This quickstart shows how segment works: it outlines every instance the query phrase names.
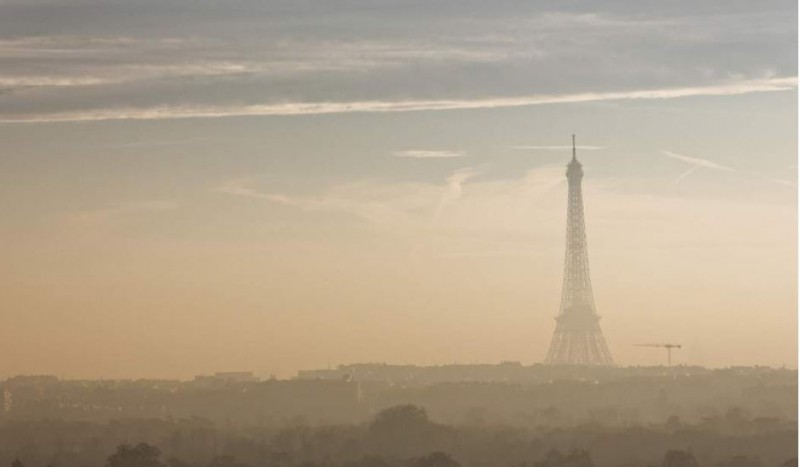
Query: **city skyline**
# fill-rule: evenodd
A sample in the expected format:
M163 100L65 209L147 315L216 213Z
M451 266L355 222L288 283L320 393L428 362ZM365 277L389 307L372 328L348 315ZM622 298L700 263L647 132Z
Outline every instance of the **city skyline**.
M618 365L662 365L662 352L633 346L644 342L680 342L672 363L713 367L740 365L797 366L797 2L781 0L759 2L609 1L601 5L565 4L395 1L299 2L235 0L224 8L212 1L0 0L0 213L3 266L0 270L0 354L16 356L0 366L0 377L43 373L78 378L185 378L233 369L287 377L300 370L360 362L431 364L515 361L531 364L545 359L561 297L570 133L579 135L577 149L587 174L583 187L596 298L610 352Z

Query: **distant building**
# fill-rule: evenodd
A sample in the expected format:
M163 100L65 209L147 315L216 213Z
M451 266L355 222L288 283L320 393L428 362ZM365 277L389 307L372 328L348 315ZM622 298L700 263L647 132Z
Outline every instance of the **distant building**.
M189 382L166 380L61 380L55 377L37 378L12 378L0 384L2 403L0 417L7 420L34 420L46 418L100 422L118 419L169 417L179 419L198 417L220 423L228 423L246 426L280 425L295 420L302 420L312 423L347 423L362 417L359 382L343 380L328 381L275 380L259 381L251 372L223 372L208 376L200 376Z
M12 406L12 396L10 391L3 385L0 389L0 394L2 405L2 412L3 414L7 413L11 410Z
M234 384L249 383L258 382L259 380L252 372L242 371L231 371L229 372L217 372L212 375L201 375L195 376L193 383L196 387L213 388L219 388Z

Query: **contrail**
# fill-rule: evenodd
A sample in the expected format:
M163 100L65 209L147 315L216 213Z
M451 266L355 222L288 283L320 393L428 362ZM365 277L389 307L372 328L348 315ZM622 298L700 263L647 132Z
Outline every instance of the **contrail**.
M721 165L706 159L692 157L679 154L665 150L661 150L662 154L675 159L679 160L692 166L692 167L678 177L673 183L678 184L685 179L685 178L701 168L722 171L726 171L733 172L733 168Z

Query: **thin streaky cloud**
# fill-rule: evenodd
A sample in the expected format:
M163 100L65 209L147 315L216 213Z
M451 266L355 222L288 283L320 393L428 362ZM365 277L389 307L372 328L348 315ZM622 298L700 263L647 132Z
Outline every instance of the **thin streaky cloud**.
M254 178L242 178L226 181L212 190L226 194L263 200L274 204L311 212L327 212L344 214L369 222L372 226L388 227L413 224L414 217L435 202L434 193L438 196L438 192L433 185L415 184L410 186L377 184L370 182L360 182L339 185L319 192L313 195L302 195L259 191L252 186L258 181Z
M391 154L397 157L412 158L419 158L423 159L428 158L453 158L462 157L466 154L461 151L437 150L403 150L401 151L393 151Z
M733 168L721 165L709 160L679 154L669 151L663 150L662 154L681 161L691 165L689 169L677 177L674 182L676 185L680 183L691 174L701 169L706 169L729 172L735 172ZM757 175L742 175L749 180L758 180L790 187L796 187L796 184L791 181L782 179Z
M463 184L478 174L479 170L474 167L466 167L455 171L446 178L446 190L442 196L437 206L434 216L434 221L438 220L445 209L460 198L463 193Z
M681 183L685 178L701 168L701 166L697 165L693 166L678 177L675 179L674 183L677 184Z
M212 189L212 191L225 194L259 199L263 199L283 204L287 204L287 199L284 195L269 193L264 193L254 189L250 186L256 181L256 177L246 177L229 180Z
M323 196L315 197L292 196L283 193L265 192L258 191L250 186L257 180L254 178L241 178L228 181L214 188L212 191L225 194L269 201L269 202L284 206L288 206L310 211L328 210L349 212L354 210L353 214L358 214L356 207L340 200L329 198Z
M662 150L662 154L675 159L680 160L690 165L700 168L706 168L714 170L729 171L734 171L733 168L721 165L709 160L684 155L665 150Z
M235 106L170 106L143 108L115 108L47 113L36 115L12 115L0 116L0 123L35 123L80 122L111 120L151 120L189 118L215 118L243 116L283 116L374 112L375 113L421 111L505 108L552 104L578 103L619 100L668 99L695 96L712 96L739 95L760 92L788 91L797 88L797 77L735 81L708 86L608 92L593 92L558 95L539 95L502 98L451 100L354 101L350 102L311 102L277 103Z
M79 76L73 77L63 76L65 77L53 76L0 76L0 86L7 87L18 87L22 88L31 87L65 87L88 86L111 83L112 81L108 79L99 77L83 77Z
M712 170L732 172L733 168L721 165L709 160L684 155L665 150L661 150L662 154L668 157L679 160L691 166L690 168L675 179L674 183L677 184L681 183L684 179L699 169L708 169Z
M515 146L508 146L509 149L532 150L545 150L550 151L571 150L573 146L561 145L546 146L534 145L517 145ZM575 147L578 150L600 150L607 148L604 146L579 145Z
M781 179L769 177L759 177L763 180L772 183L790 187L796 187L797 185L796 183L788 180Z
M121 203L108 207L88 210L84 210L71 213L66 216L68 221L74 223L92 223L92 224L121 221L132 216L143 214L164 212L178 209L180 206L175 200L149 200L135 202Z
M193 138L195 139L175 140L149 140L133 141L114 143L109 144L109 146L124 148L136 148L159 147L180 146L198 144L213 142L215 140L208 138Z

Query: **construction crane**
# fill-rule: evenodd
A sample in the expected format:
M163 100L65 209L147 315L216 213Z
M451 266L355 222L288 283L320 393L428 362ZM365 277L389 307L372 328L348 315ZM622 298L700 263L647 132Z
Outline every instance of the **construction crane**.
M642 347L649 347L666 348L667 350L668 363L668 367L671 367L671 352L673 348L681 349L681 344L657 343L648 343L646 344L634 344L635 346Z

